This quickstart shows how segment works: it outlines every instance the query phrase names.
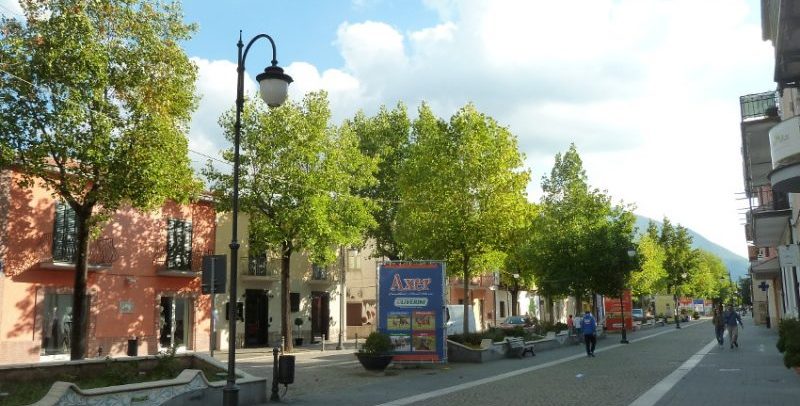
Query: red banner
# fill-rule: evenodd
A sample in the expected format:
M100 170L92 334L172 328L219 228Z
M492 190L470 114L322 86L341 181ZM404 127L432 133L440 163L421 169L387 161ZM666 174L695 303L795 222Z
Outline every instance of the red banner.
M606 318L605 328L609 331L619 331L622 327L622 317L624 313L624 321L626 330L632 330L633 326L633 322L631 313L632 309L631 293L630 290L624 290L621 302L619 297L604 297L604 303Z

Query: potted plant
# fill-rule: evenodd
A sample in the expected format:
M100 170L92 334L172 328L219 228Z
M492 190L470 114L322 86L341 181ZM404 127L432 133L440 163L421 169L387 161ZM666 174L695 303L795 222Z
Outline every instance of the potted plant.
M303 323L303 319L301 317L297 317L294 321L295 326L298 328L296 330L298 334L299 332L299 337L294 337L294 342L295 346L302 346L303 344L303 340L302 333L300 329Z
M393 356L390 352L392 351L393 347L391 340L388 334L377 331L370 333L362 347L355 354L359 361L365 369L372 371L382 371L391 363Z

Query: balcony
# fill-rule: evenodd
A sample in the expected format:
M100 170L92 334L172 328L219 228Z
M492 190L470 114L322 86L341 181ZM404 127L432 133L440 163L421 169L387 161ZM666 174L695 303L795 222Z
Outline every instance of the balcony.
M777 92L772 91L762 93L740 96L742 149L744 182L746 192L750 198L755 188L770 185L768 176L772 168L772 160L769 136L770 129L780 122L778 96Z
M280 281L281 271L281 262L280 258L270 258L264 255L243 257L241 259L239 272L243 281L252 281L275 282Z
M765 185L756 190L757 202L747 214L747 221L749 229L748 237L755 247L774 247L781 244L784 233L791 215L791 210L789 204L788 194L781 192L775 191Z
M308 283L313 286L326 286L330 285L333 281L332 273L327 267L314 264L312 264L310 277Z
M764 40L771 40L775 48L775 65L774 78L779 87L790 87L800 85L800 28L797 23L800 19L800 4L792 0L762 0L762 31Z
M471 289L489 289L495 282L494 276L490 275L484 275L480 276L472 277L469 284ZM453 278L449 281L451 286L459 288L463 288L463 278Z
M39 262L43 268L60 269L74 269L75 263L75 256L77 252L77 241L54 241L53 233L47 233L42 236L39 245ZM88 249L88 264L89 268L94 270L111 267L118 257L113 238L101 238L90 241Z

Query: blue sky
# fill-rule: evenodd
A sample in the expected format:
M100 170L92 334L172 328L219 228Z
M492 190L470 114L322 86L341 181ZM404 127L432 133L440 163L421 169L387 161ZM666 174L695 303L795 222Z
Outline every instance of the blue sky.
M192 40L186 44L185 48L189 54L210 59L235 59L236 53L235 43L241 28L245 41L260 33L267 33L276 41L279 62L304 61L315 64L321 70L340 67L344 61L334 44L338 26L344 22L382 21L405 30L417 30L438 23L438 16L435 10L424 6L418 0L388 1L294 0L290 1L261 0L199 1L184 1L186 20L198 23L199 30ZM258 69L258 61L255 55L247 68ZM252 52L260 51L267 57L266 47L262 46Z
M246 40L264 32L275 38L280 65L294 78L289 97L298 101L306 92L323 89L328 91L334 125L362 110L372 114L382 105L406 104L413 115L423 100L445 120L470 101L514 132L533 176L528 197L535 202L541 194L539 182L552 168L554 155L576 144L591 184L619 200L636 205L636 213L659 220L664 216L745 257L743 181L738 97L742 95L774 90L772 45L761 40L760 0L291 0L246 0L214 1L184 0L185 20L199 24L199 31L184 47L198 67L197 93L201 98L189 132L191 157L198 165L229 146L216 122L220 114L234 105L236 44L240 28ZM246 65L248 91L255 92L254 76L268 64L269 44L261 40L251 51ZM7 15L19 9L18 0L0 0L0 12Z

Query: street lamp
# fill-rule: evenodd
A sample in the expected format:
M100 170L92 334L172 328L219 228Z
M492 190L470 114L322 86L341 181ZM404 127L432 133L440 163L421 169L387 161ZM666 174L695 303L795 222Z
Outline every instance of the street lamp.
M675 311L676 329L680 329L681 328L680 323L680 316L678 302L678 296L677 292L678 288L678 284L682 283L685 278L688 276L685 272L677 276L681 279L676 283L675 290L674 298L675 302Z
M619 302L620 300L621 324L621 335L622 333L620 344L628 344L629 342L627 339L626 326L624 314L624 305L623 301L624 291L624 286L620 293L620 297ZM628 258L632 260L636 256L636 251L632 249L627 251Z
M238 222L240 150L241 126L241 117L244 101L244 66L247 55L254 42L262 38L268 39L272 47L272 57L271 66L267 67L263 72L255 77L260 86L260 95L269 107L278 107L286 100L288 93L288 85L294 80L283 72L283 69L277 66L275 43L269 35L260 34L252 38L244 49L240 30L240 37L237 45L238 51L236 113L234 145L233 191L232 202L232 239L229 246L231 251L230 282L229 311L229 341L227 382L223 390L223 404L227 406L237 406L239 388L236 384L235 367L235 348L237 313L237 296L238 250L240 245L237 240Z

